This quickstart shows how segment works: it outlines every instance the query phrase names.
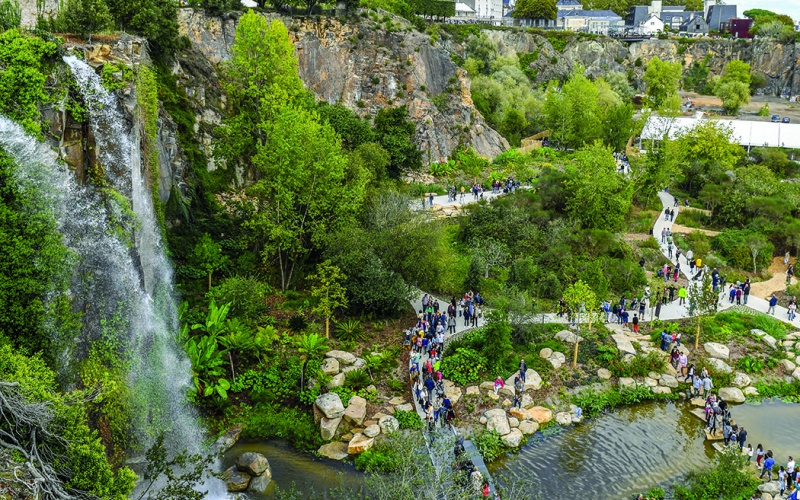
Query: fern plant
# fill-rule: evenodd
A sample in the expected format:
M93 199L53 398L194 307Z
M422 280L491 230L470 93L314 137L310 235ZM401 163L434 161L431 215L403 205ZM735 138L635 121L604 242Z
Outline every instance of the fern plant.
M352 320L347 320L337 323L335 331L337 339L345 341L362 341L366 339L365 333L360 321L350 319Z

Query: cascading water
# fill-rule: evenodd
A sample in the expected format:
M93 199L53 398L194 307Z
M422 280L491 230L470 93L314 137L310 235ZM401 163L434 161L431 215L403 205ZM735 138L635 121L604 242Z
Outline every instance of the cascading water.
M103 87L97 73L84 62L72 56L63 58L71 70L89 111L90 125L94 137L97 158L105 171L105 177L113 189L129 199L136 221L131 250L120 272L132 275L123 283L112 280L113 293L126 305L125 313L129 316L130 380L135 394L146 399L148 410L139 414L147 419L137 423L137 432L167 432L167 445L175 451L186 449L194 453L202 452L204 432L198 424L196 414L186 400L187 391L191 383L191 365L174 338L179 327L172 266L165 253L150 193L143 176L140 149L140 129L125 122L116 98ZM208 498L226 498L225 488L219 481L209 480L203 487L209 490Z
M85 356L96 341L114 336L123 359L128 367L134 417L132 437L140 447L147 446L157 433L166 433L165 443L173 450L188 450L194 453L202 452L205 435L186 396L191 384L191 365L177 343L178 318L171 265L165 254L148 189L143 181L136 129L127 125L114 98L102 86L94 70L74 57L65 57L80 87L89 108L91 127L95 138L97 155L110 187L101 189L80 185L66 166L59 162L54 152L28 135L14 122L0 115L0 147L13 157L18 165L14 181L36 197L38 209L51 211L56 220L64 242L75 256L75 268L70 288L74 306L82 315L81 335L67 344L60 356L63 366L69 366L71 360ZM209 481L203 487L211 489L208 498L226 498L224 487L217 481Z

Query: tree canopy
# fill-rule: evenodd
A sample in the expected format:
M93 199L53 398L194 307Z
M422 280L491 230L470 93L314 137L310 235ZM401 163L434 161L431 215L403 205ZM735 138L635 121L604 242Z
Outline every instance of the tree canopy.
M516 5L512 15L517 18L532 19L543 19L552 20L556 19L557 13L557 9L555 0L519 0Z
M678 62L671 63L663 61L657 57L652 59L648 63L644 78L646 85L646 94L648 104L654 109L658 110L665 106L670 104L670 100L677 99L682 72L681 64Z

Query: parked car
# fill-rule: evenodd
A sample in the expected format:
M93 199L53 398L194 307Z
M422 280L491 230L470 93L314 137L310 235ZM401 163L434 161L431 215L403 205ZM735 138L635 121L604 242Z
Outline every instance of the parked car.
M784 117L782 120L783 123L790 123L790 118L788 117Z
M781 117L779 115L775 114L776 115L772 115L771 120L773 122L779 122L781 121Z

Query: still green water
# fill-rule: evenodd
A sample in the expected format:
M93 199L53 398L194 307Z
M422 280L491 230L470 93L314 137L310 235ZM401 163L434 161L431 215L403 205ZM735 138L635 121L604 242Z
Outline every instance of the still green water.
M705 440L702 421L689 413L690 405L683 403L649 403L621 409L584 422L544 439L533 440L517 454L511 454L490 464L490 471L498 481L523 481L532 485L526 499L627 499L658 485L664 487L680 479L691 471L709 466L715 452ZM773 450L777 463L785 463L789 455L800 458L800 436L791 430L800 427L800 405L777 402L766 402L759 405L739 405L732 408L733 419L748 430L748 442Z

